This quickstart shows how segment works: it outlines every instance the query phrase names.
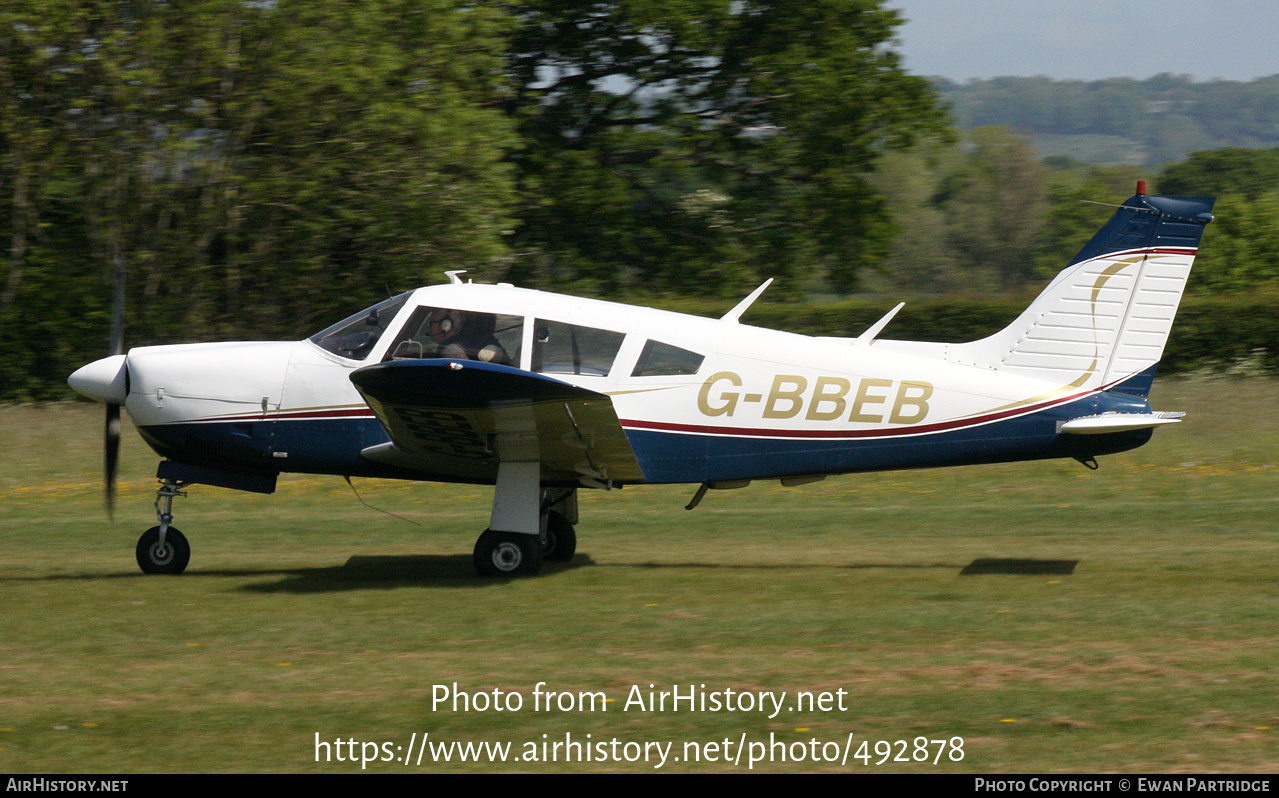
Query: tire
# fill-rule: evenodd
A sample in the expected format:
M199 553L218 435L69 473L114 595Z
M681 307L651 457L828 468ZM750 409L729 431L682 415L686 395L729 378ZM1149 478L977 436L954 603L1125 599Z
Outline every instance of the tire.
M543 546L542 556L544 561L555 562L570 562L575 554L577 542L575 529L561 513L552 510L548 515L546 540Z
M159 535L160 529L157 525L146 531L139 539L136 549L136 559L141 570L147 574L181 574L187 566L190 558L190 546L184 535L174 527L169 527L166 532L164 549L160 547Z
M542 562L542 547L537 535L486 530L476 541L473 558L474 566L481 576L498 577L531 576L539 573Z

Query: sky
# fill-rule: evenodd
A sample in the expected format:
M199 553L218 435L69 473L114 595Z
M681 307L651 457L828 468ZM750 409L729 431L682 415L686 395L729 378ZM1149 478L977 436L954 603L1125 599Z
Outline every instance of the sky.
M907 70L915 74L960 80L1001 76L1046 76L1057 79L1093 80L1111 77L1145 78L1159 73L1188 74L1200 82L1217 78L1245 81L1279 72L1279 0L972 0L887 0L886 5L899 10L908 21L898 32Z

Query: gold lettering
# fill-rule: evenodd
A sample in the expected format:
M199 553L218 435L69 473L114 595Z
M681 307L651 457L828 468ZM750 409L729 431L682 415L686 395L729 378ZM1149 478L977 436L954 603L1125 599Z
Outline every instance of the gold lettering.
M933 387L930 383L921 381L902 381L890 417L890 423L912 424L923 420L929 411L928 400L933 392ZM903 412L906 407L911 407L916 410L908 414ZM912 395L907 394L912 390L918 391Z
M806 416L807 420L819 420L826 421L835 419L843 415L846 408L846 402L844 398L850 389L851 384L849 380L837 377L820 377L816 380L813 397ZM824 403L828 403L834 406L828 410L820 410L819 406Z
M763 418L776 418L780 419L793 417L799 413L803 403L802 395L807 386L807 381L803 376L785 375L777 375L774 379L771 391L763 414ZM777 409L778 402L783 400L790 402L790 406L784 410ZM784 383L794 386L793 390L782 390Z
M881 379L862 379L853 402L852 411L849 417L850 421L881 423L884 416L864 412L866 404L876 404L886 401L887 395L871 395L870 390L877 388L886 388L891 387L893 381Z
M737 405L739 393L734 391L722 391L715 400L724 402L713 408L709 403L709 396L713 385L719 381L726 380L736 387L740 387L742 384L740 376L732 372L719 372L708 378L701 388L698 397L698 408L706 416L732 415Z

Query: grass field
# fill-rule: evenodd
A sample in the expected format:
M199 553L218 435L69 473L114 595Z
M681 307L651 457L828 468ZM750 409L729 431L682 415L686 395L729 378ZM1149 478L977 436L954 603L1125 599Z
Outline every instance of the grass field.
M578 559L533 579L485 582L472 575L469 550L487 519L490 488L356 481L363 499L408 521L368 509L339 478L286 477L273 497L196 487L176 503L176 523L193 543L190 569L181 577L143 577L132 558L136 537L153 522L154 456L128 432L115 523L105 520L99 497L99 407L0 407L0 772L360 771L361 762L316 761L316 739L390 744L336 752L381 756L420 740L512 742L512 757L546 741L675 743L662 770L745 770L747 763L688 762L683 744L730 741L701 755L732 758L740 742L804 743L804 761L759 762L756 771L953 772L1113 771L1279 771L1279 381L1202 380L1157 382L1155 407L1190 411L1186 421L1136 451L1103 459L1096 473L1072 461L841 477L793 489L761 483L739 491L711 493L696 511L683 511L693 486L638 488L583 496ZM784 711L648 711L625 705L635 685L652 690L788 691ZM655 770L657 752L648 761L618 762L368 763L369 772ZM876 765L875 741L963 738L962 761L895 762ZM524 703L519 711L456 712L433 704L435 684L473 692L516 691ZM978 557L1078 561L1072 573L960 575ZM534 685L557 691L603 693L613 701L594 711L533 710ZM792 709L796 691L841 691L845 707ZM853 754L865 739L871 761L815 762L851 737Z

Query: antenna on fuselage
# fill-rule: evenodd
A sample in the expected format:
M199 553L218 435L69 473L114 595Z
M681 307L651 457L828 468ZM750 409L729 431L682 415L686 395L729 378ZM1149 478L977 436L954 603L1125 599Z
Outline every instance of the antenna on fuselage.
M740 317L767 288L773 282L773 278L768 278L766 281L721 318L721 321L735 324L739 322Z
M904 306L905 302L901 302L888 312L878 321L871 326L858 337L854 341L854 343L865 346L870 344L895 316Z
M463 282L458 275L465 274L468 270L451 270L444 272L449 279L450 284L458 285L463 284Z

